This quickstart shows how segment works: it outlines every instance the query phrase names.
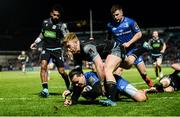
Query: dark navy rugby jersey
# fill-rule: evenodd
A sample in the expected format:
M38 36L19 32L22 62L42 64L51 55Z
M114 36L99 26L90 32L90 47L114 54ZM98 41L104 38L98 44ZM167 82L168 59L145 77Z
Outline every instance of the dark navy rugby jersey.
M69 31L67 28L66 24L61 22L57 23L58 24L53 24L53 21L52 23L51 18L44 20L42 24L42 30L41 32L43 36L43 47L46 48L57 48L61 47L61 41L64 37Z

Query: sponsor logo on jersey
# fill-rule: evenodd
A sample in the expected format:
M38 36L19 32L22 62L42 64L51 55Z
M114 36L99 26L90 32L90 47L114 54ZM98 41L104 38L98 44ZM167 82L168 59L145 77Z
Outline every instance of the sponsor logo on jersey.
M91 54L95 53L94 52L90 47L89 52Z
M127 21L125 24L124 22L124 27L129 27L129 25Z
M52 31L45 30L44 33L44 37L51 38L56 38L56 32Z
M154 48L159 48L160 46L160 44L158 43L156 43L151 46Z
M56 29L56 27L58 26L54 25L53 24L52 29Z

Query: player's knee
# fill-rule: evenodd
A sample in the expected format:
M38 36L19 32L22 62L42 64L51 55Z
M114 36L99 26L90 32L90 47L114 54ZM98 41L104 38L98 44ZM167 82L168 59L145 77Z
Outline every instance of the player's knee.
M48 70L47 69L47 65L43 64L41 66L41 70L44 71Z
M147 100L147 98L146 94L142 91L138 91L136 95L134 97L135 101L139 102L143 102Z
M161 63L159 62L158 61L156 65L159 67L161 67Z

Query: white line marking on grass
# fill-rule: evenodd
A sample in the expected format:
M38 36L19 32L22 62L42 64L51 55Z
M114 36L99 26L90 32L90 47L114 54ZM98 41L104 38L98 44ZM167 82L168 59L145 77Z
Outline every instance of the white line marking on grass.
M180 99L180 97L175 97L169 96L167 97L151 97L151 99L155 99L159 100L164 99Z
M138 82L134 83L131 84L135 85L146 85L146 83L144 82ZM152 80L154 82L157 80Z
M135 83L131 83L134 85L138 85L145 84L145 82L139 82Z
M1 102L3 100L32 100L34 98L0 98Z
M44 99L46 98L40 98L42 97L36 98L25 98L21 97L17 98L8 98L4 97L6 98L0 98L0 101L13 100L37 100ZM46 99L50 100L56 100L61 98L53 98L49 97Z

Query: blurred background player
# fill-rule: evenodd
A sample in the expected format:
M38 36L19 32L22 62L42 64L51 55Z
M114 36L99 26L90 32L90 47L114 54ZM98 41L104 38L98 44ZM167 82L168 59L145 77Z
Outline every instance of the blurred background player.
M62 47L61 42L64 37L70 31L67 29L67 25L61 21L62 11L61 7L57 4L52 7L50 14L51 17L49 19L45 19L42 24L42 30L39 36L31 46L32 49L36 47L39 42L43 41L41 56L41 71L40 73L42 85L43 89L40 94L43 97L48 97L49 93L48 88L48 81L47 72L48 68L47 67L49 62L51 58L53 59L58 71L61 75L65 82L67 90L69 88L70 84L68 76L64 68L64 58L62 55Z
M20 55L19 55L17 59L21 62L21 69L24 74L26 71L26 64L29 60L29 58L25 51L22 51Z
M153 62L154 66L156 75L156 78L157 80L163 76L163 74L161 66L164 52L165 52L166 46L166 45L163 39L159 37L159 35L158 31L153 31L152 33L152 37L148 42L149 44L152 48L151 53L152 59L154 63Z

